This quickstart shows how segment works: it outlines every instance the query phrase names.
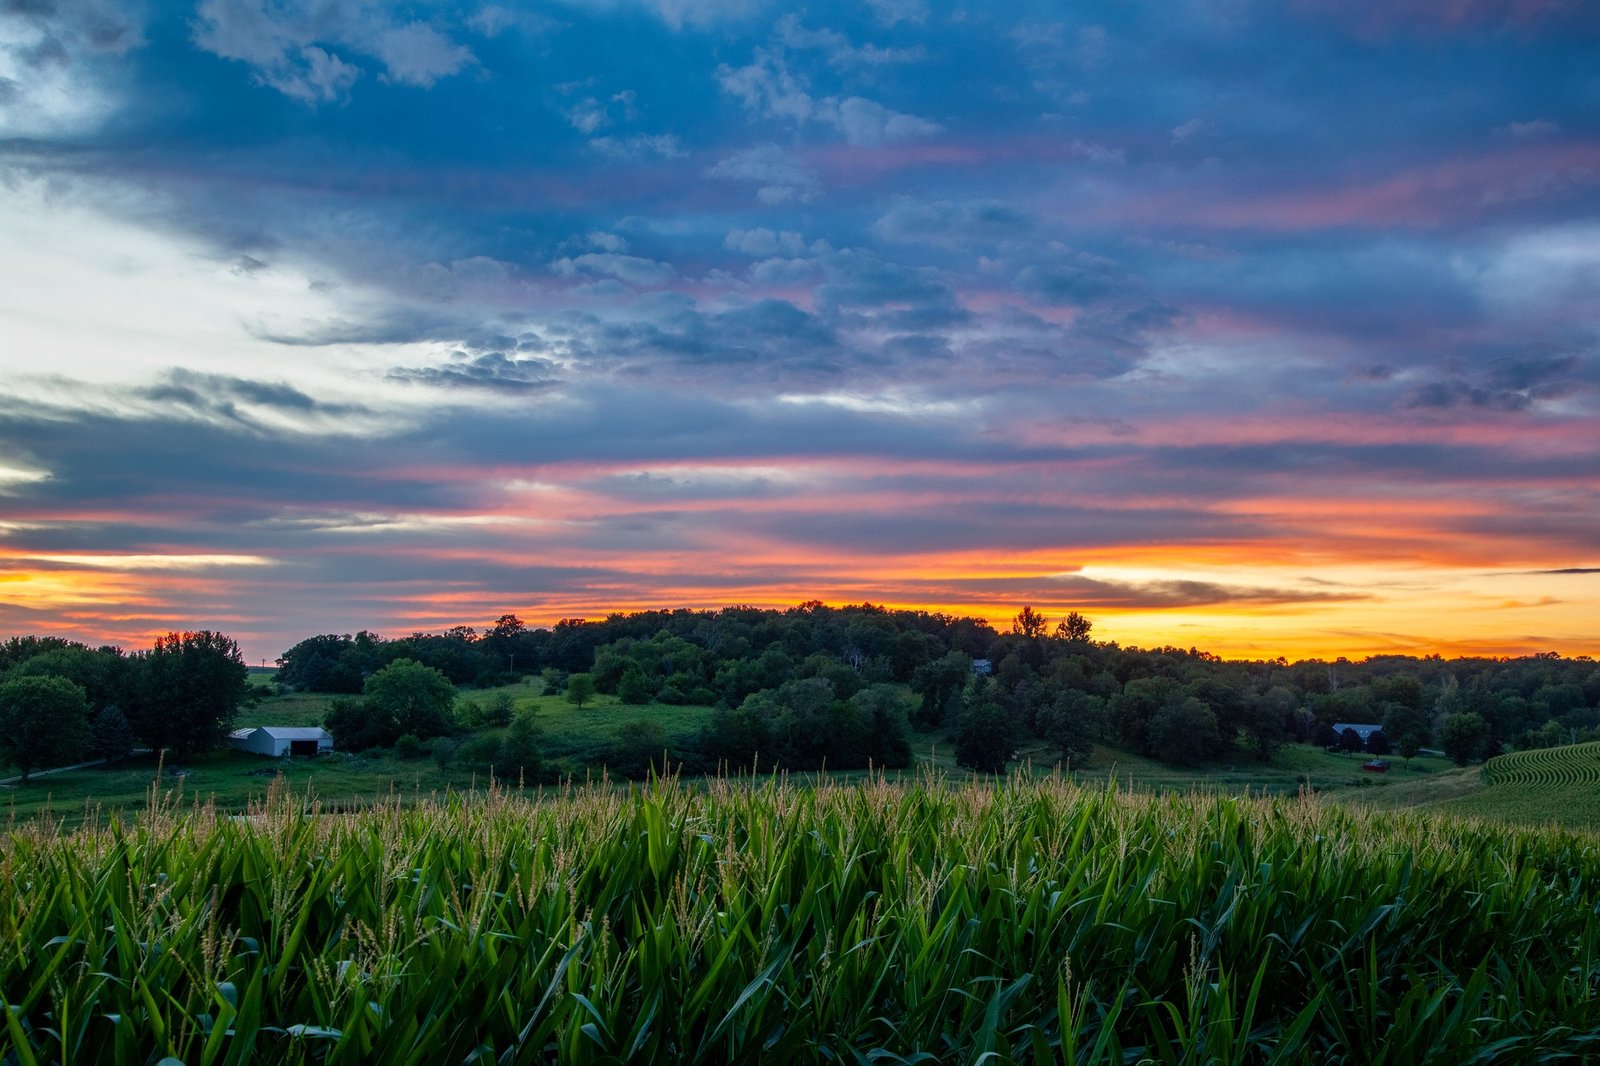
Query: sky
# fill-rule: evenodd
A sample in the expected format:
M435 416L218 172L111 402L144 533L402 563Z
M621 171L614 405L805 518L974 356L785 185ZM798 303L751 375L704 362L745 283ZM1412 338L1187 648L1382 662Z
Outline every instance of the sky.
M1600 7L1580 0L1124 0L1114 3L782 3L763 0L553 0L531 3L352 0L0 0L0 634L48 633L135 649L167 630L213 628L234 636L255 663L314 633L434 631L514 613L530 624L651 607L873 603L981 615L1004 627L1020 605L1090 616L1098 638L1252 658L1600 652Z

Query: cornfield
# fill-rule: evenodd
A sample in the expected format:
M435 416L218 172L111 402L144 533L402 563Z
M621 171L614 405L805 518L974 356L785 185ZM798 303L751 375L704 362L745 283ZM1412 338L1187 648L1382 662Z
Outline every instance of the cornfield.
M1492 786L1513 785L1571 785L1600 786L1600 740L1579 744L1515 752L1495 757L1484 764L1482 774L1486 783Z
M1443 1063L1553 1061L1600 1055L1600 841L1593 836L1328 807L1314 800L1135 794L1018 777L1000 785L715 783L699 791L668 781L630 792L595 785L531 801L506 792L382 803L366 814L331 814L279 790L244 818L160 803L131 822L111 818L65 834L45 825L12 826L0 862L0 986L6 1006L0 1053L3 1063L347 1063L698 1062Z

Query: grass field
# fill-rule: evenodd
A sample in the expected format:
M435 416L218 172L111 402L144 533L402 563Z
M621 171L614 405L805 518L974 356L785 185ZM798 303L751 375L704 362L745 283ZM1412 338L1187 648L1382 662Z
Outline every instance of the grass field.
M1280 750L1269 765L1248 759L1181 770L1113 748L1098 747L1090 760L1065 775L1079 783L1098 784L1111 780L1136 789L1294 794L1305 788L1334 795L1393 792L1426 800L1427 790L1450 764L1443 759L1415 758L1408 769L1397 760L1388 775L1370 775L1360 770L1361 758L1294 745ZM618 727L639 719L660 725L674 746L689 745L712 711L708 706L626 705L604 694L580 710L558 695L545 695L540 680L463 693L462 699L485 705L504 695L518 712L533 711L540 725L548 778L595 776ZM472 773L440 770L429 760L400 760L383 753L346 753L332 759L281 763L289 785L298 790L312 789L328 803L343 807L362 805L393 792L417 797L481 783ZM27 818L46 811L75 825L87 808L137 808L147 800L155 763L136 759L112 769L94 769L45 778L6 795L13 818ZM191 798L209 798L225 811L238 811L264 794L280 764L226 751L190 761L180 787ZM335 695L293 693L266 697L239 712L237 726L321 724ZM955 765L952 745L937 733L916 734L912 745L917 768L935 768L957 780L973 776ZM1024 764L1040 772L1056 768L1055 753L1040 745L1023 751ZM834 775L846 781L867 777L865 770ZM168 778L164 787L177 788L181 782Z
M97 1061L190 1063L863 1062L1450 1063L1581 1060L1600 1051L1600 918L1589 891L1600 873L1600 837L1333 807L1305 799L1154 795L1017 778L1008 782L796 787L722 781L707 788L583 789L536 804L500 793L330 817L281 790L243 819L158 806L135 821L107 820L63 836L43 827L11 832L0 871L0 985L8 1002L0 1058L24 1064Z
M1600 799L1577 783L1559 787L1552 782L1488 787L1475 769L1461 771L1443 758L1391 759L1391 770L1382 776L1362 771L1363 756L1336 754L1301 745L1289 745L1265 765L1251 758L1180 769L1109 747L1099 747L1087 762L1064 773L1066 779L1095 787L1110 781L1135 790L1296 795L1303 790L1385 807L1426 807L1516 821L1600 827ZM431 759L401 760L387 753L343 753L333 758L278 762L225 751L190 761L184 779L164 778L163 789L180 789L189 800L208 799L224 811L238 812L264 795L279 768L295 791L311 790L329 805L345 808L367 805L392 793L414 798L482 785L483 774L438 768ZM518 713L533 711L541 729L547 781L596 776L618 727L639 719L660 725L673 747L689 747L712 711L706 706L626 705L604 694L581 709L543 691L542 682L532 679L512 686L463 692L461 699L486 705L504 696ZM148 800L156 763L145 758L107 769L93 769L39 779L28 786L0 794L14 821L47 813L74 826L92 809L138 808ZM268 696L240 710L236 725L320 725L336 696L294 693ZM913 736L914 770L936 769L954 781L975 777L955 765L952 745L938 733ZM1053 750L1036 745L1022 752L1022 765L1038 773L1060 770ZM829 775L845 782L864 779L865 770Z

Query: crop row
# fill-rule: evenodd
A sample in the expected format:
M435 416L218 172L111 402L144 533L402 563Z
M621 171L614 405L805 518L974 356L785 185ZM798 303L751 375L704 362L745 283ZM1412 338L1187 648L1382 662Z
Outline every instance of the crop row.
M1323 807L1316 800L1133 795L1018 778L1003 786L871 783L859 786L716 783L698 792L667 783L632 793L594 787L531 803L501 794L387 806L357 816L329 816L280 792L244 820L158 806L131 825L113 821L62 835L33 826L10 832L0 862L0 989L7 1003L0 1059L7 1062L229 1063L812 1062L1487 1062L1600 1055L1600 913L1591 896L1600 871L1600 842L1591 836Z
M1514 752L1496 757L1485 763L1483 773L1485 782L1493 786L1516 785L1600 785L1600 740L1574 745Z

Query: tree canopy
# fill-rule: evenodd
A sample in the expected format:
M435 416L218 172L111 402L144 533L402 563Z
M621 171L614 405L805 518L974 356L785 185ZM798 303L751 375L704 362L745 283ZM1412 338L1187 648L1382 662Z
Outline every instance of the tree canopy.
M0 683L0 757L19 769L24 783L33 770L69 764L89 753L92 743L87 716L87 701L83 688L65 678L21 676Z

